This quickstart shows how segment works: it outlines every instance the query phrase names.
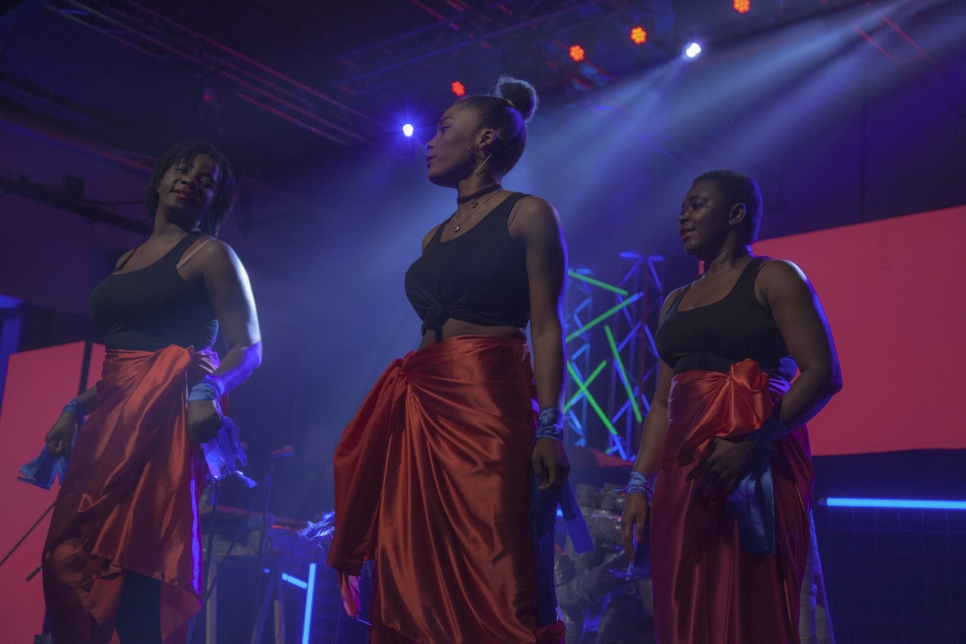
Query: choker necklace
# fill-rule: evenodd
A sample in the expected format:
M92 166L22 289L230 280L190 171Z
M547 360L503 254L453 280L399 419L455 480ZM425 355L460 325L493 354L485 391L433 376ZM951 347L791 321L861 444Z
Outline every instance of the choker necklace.
M478 207L477 201L479 197L502 189L501 184L495 184L469 195L457 198L457 204L461 205L465 203L472 202L470 206L474 209Z
M454 233L458 233L462 227L469 219L474 214L476 209L486 203L502 190L502 186L496 185L497 186L486 189L483 193L491 192L490 196L486 198L483 202L478 204L475 200L471 205L471 209L460 222L454 222ZM476 196L480 196L478 192ZM455 217L456 213L452 216Z

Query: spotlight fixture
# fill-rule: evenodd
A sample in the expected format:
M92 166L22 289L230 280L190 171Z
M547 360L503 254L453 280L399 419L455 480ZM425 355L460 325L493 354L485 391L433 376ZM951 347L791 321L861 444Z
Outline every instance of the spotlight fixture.
M738 13L742 14L750 11L750 0L733 0L733 7Z
M451 85L451 90L457 97L461 97L465 95L466 91L465 87L462 83L458 81L454 81Z
M574 62L579 62L583 60L585 56L585 52L580 45L572 45L569 51L569 55Z
M638 26L632 29L630 33L630 37L632 41L636 44L640 45L645 43L647 38L647 33L642 27Z
M412 137L412 136L414 132L414 128L412 124L407 123L402 127L403 132L406 137Z
M698 57L702 52L702 48L699 43L695 42L688 42L682 50L682 57L689 60L692 60Z

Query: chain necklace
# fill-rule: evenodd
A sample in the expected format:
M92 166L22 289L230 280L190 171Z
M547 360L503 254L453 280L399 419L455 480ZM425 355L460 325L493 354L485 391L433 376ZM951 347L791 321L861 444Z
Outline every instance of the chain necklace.
M472 194L462 197L458 197L457 200L458 205L470 202L473 208L476 208L479 197L483 196L492 192L497 191L502 189L502 185L497 183L482 189Z
M465 215L461 221L455 224L453 229L454 233L458 233L462 227L475 212L480 207L484 205L497 194L502 193L502 187L498 187L492 194L480 203L473 202L471 206L471 210ZM454 213L454 218L455 216L457 213Z

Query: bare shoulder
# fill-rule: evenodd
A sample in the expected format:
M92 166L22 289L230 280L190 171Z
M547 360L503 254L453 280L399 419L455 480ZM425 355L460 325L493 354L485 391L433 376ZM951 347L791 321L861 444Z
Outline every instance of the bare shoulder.
M551 224L558 227L560 223L558 214L554 207L547 201L541 198L531 195L526 195L517 202L512 213L513 221L519 221L527 225L546 225Z
M206 269L222 270L230 268L241 268L241 261L230 245L219 239L208 237L203 241L199 240L192 246L198 249L191 261L197 260L202 267ZM185 253L190 253L192 249L190 247Z
M527 195L519 200L511 212L508 224L511 235L515 238L527 241L534 241L550 237L559 238L561 225L558 213L550 203L538 197Z
M764 286L789 287L806 284L808 283L808 279L802 270L794 263L788 260L780 259L766 258L759 271L759 280Z

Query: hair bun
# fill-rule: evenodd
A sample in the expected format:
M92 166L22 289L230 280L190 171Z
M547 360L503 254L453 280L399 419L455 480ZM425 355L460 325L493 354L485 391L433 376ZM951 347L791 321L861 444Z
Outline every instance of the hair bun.
M529 82L504 75L499 78L494 92L495 96L507 100L517 110L521 113L525 122L529 122L538 106L538 97L535 89Z

